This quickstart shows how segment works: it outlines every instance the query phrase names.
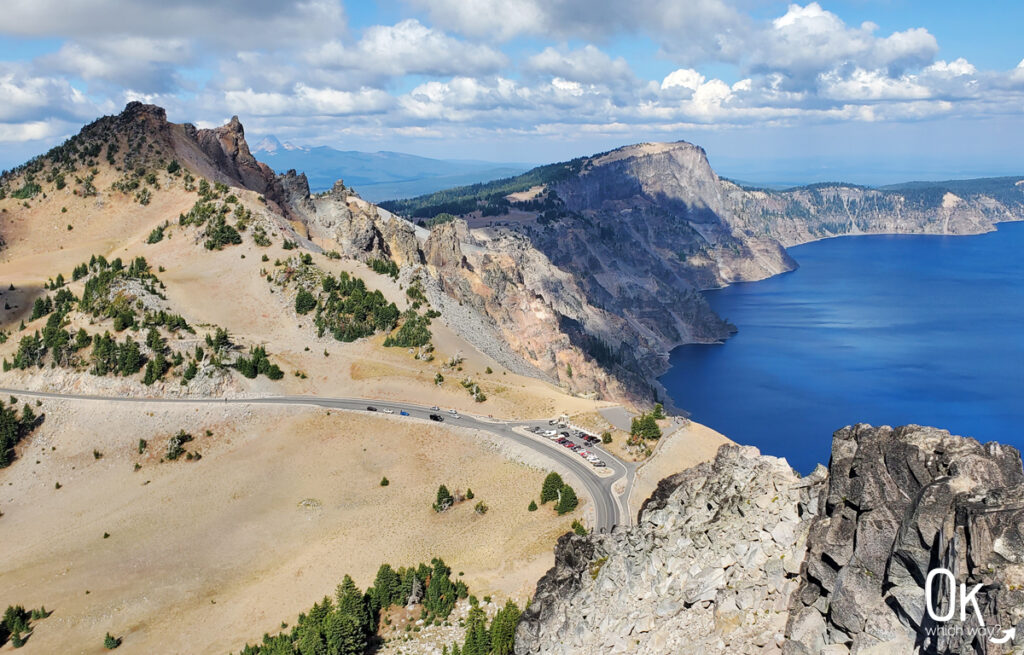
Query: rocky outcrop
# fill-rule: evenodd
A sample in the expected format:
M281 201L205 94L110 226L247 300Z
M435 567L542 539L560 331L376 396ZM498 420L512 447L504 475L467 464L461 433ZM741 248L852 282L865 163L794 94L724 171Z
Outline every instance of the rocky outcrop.
M244 187L264 194L274 186L275 174L268 166L257 161L250 151L244 137L244 128L236 115L226 124L217 128L197 130L196 141L200 148L214 165L215 169L236 180Z
M587 536L566 535L558 542L555 567L545 575L517 630L516 653L830 653L997 653L1017 651L991 641L1010 628L1024 627L1024 539L1021 535L1024 483L1019 452L1012 448L953 436L944 431L916 426L893 428L858 425L835 433L831 465L801 479L783 460L759 455L755 449L724 445L715 460L664 480L643 507L634 528ZM980 621L970 606L963 622L957 609L951 622L934 621L925 611L925 586L929 570L944 567L969 589L976 585ZM941 616L948 607L948 588L934 589L934 605Z
M988 642L988 634L978 635L984 626L1010 628L1024 620L1024 531L1024 485L1019 451L996 443L983 444L935 429L912 426L895 429L860 426L840 430L834 435L829 479L820 496L824 510L811 526L806 568L791 616L785 653L801 655L821 652L821 644L847 647L854 652L908 652L918 646L923 653L1003 652ZM970 609L964 622L959 621L959 608L949 631L926 614L925 583L929 571L938 567L946 568L969 587L982 585L976 599L984 625ZM940 616L949 605L939 602Z
M462 253L460 241L454 223L445 223L432 229L424 245L424 253L426 262L432 266L439 268L464 265L465 259Z

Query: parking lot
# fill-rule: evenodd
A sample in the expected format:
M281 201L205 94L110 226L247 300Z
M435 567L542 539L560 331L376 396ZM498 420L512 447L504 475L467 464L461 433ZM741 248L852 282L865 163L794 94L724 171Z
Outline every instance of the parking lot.
M526 426L526 430L542 437L546 438L563 447L574 452L587 461L595 468L602 468L607 466L606 462L602 459L603 453L597 448L601 441L597 436L567 427L564 423L558 423L554 421L550 421L547 426L541 425Z

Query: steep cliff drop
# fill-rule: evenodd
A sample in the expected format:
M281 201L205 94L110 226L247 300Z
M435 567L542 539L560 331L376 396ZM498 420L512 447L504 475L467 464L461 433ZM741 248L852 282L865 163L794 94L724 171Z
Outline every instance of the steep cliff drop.
M665 479L641 511L636 528L599 535L561 537L556 550L556 565L539 583L536 594L517 631L516 653L783 653L790 655L865 653L1002 653L1014 650L1008 632L1024 626L1024 540L1020 527L1024 514L1024 479L1019 452L1010 447L950 435L945 431L912 425L894 429L859 425L835 432L831 465L801 479L783 460L760 455L751 447L724 446L714 461ZM977 586L976 605L968 603L961 621L960 583L968 593ZM932 596L931 612L924 601L926 584Z

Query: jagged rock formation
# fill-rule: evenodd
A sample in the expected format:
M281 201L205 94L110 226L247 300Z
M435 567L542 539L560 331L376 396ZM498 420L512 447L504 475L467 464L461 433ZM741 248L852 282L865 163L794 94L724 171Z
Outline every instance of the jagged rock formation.
M447 223L436 227L431 232L424 245L425 258L427 263L434 267L441 268L452 266L463 266L465 262L459 238L454 223Z
M664 480L642 509L635 528L585 537L566 535L558 543L555 566L538 584L537 592L517 631L516 653L814 653L1001 653L1014 649L989 642L1007 628L1024 627L1024 591L1021 587L1024 546L1020 528L1024 486L1020 455L1014 448L952 436L944 431L916 426L893 428L858 425L835 433L831 466L802 479L780 459L758 455L755 449L725 445L715 460ZM927 571L940 566L952 570L958 582L982 585L977 597L986 633L970 607L964 623L957 612L948 624L931 620L924 609ZM948 589L935 589L935 606L941 615L948 607Z
M819 653L821 644L847 644L854 651L883 647L878 652L910 651L918 643L924 653L1002 652L986 643L988 634L976 639L977 618L970 612L961 632L951 631L929 636L928 632L940 627L925 612L924 583L930 569L941 566L954 572L960 582L983 585L977 601L986 625L1010 628L1024 620L1024 532L1024 478L1019 451L1011 447L952 436L940 430L910 426L894 430L861 426L839 430L834 436L829 480L820 497L825 511L812 523L805 572L791 613L789 654Z

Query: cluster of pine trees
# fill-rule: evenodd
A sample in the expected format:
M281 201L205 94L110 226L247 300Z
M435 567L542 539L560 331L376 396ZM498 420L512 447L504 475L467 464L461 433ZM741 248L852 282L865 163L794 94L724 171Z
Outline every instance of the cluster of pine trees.
M6 405L0 399L0 469L7 466L14 460L14 448L19 442L34 431L43 419L43 415L37 415L29 404L25 403L19 416L12 397L10 405Z
M362 593L347 574L337 588L333 599L328 597L313 605L309 612L300 615L297 624L288 632L272 636L265 634L260 644L248 645L241 651L241 655L361 655L377 641L376 634L382 612L392 606L421 604L426 615L432 621L445 619L450 615L457 599L467 597L468 590L462 581L452 582L450 569L440 558L434 558L429 566L422 563L417 567L394 569L388 564L381 565L372 587Z
M264 346L259 346L250 349L248 358L239 356L234 365L237 370L244 376L248 378L254 378L261 374L266 376L272 380L278 380L283 377L283 373L279 366L270 362Z
M84 331L80 331L77 337L64 329L66 313L70 312L77 298L66 289L61 289L57 292L55 302L48 297L36 299L32 320L48 315L47 323L41 334L37 331L31 335L27 335L20 340L18 349L11 364L5 359L3 363L4 372L12 368L26 369L32 366L42 366L44 357L48 351L52 352L54 360L58 365L67 366L74 364L77 360L75 353L89 344L88 335L83 336Z
M632 419L630 434L635 438L652 439L650 440L659 439L662 435L661 430L657 424L657 420L665 418L664 410L661 404L657 404L652 412L642 414Z
M545 479L542 485L541 496L541 505L551 501L555 501L554 509L560 515L568 513L576 509L578 505L578 499L573 488L564 482L558 473L551 472Z
M205 248L209 250L221 250L226 245L237 245L242 243L241 236L236 228L227 223L224 213L217 213L208 223L204 235L207 239L204 243Z
M430 342L432 337L429 327L431 321L428 317L419 315L411 308L402 314L403 321L402 325L393 335L389 335L382 344L386 347L401 347L412 348L424 346Z
M32 632L31 622L47 618L51 613L44 608L34 609L30 612L20 605L7 607L0 622L0 647L4 646L9 640L14 648L21 648L27 641Z
M92 367L90 371L93 375L102 376L112 374L127 376L137 373L145 365L146 360L138 343L129 336L126 337L124 342L119 343L108 331L102 335L96 334L92 340L93 347L91 355Z
M486 612L475 602L475 597L469 597L472 605L466 621L466 635L462 646L454 642L450 649L446 647L442 650L443 655L511 655L514 651L515 629L522 613L514 601L508 600L503 608L496 613L489 628L487 624Z
M388 302L380 291L369 291L362 279L342 272L339 278L327 273L322 279L322 293L316 301L314 323L317 327L319 336L329 331L338 341L348 342L380 332L393 330L399 317L399 311L396 305ZM297 296L296 309L312 310L308 297L303 296L301 300Z
M399 274L399 269L397 265L393 260L387 259L373 258L368 263L373 271L379 274L388 275L394 279L397 279Z

